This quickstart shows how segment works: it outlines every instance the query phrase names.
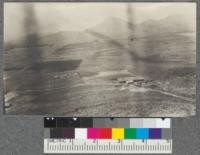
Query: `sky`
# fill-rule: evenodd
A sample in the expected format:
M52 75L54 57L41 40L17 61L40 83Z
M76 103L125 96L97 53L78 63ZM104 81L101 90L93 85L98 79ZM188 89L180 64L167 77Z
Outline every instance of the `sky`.
M95 2L87 3L71 3L67 2L63 3L59 2L55 3L44 3L46 2L38 3L13 3L4 3L4 39L6 42L14 40L21 38L25 35L24 27L24 23L26 16L25 10L24 8L28 6L33 6L35 14L35 18L37 22L38 26L37 28L39 33L43 34L47 34L62 31L80 31L96 25L102 22L107 18L112 17L117 17L127 21L127 5L131 5L133 11L133 15L134 23L141 23L149 19L154 20L158 20L167 17L171 15L179 17L181 16L185 18L191 25L196 23L196 3L154 3L119 3L115 2L105 3L99 3Z

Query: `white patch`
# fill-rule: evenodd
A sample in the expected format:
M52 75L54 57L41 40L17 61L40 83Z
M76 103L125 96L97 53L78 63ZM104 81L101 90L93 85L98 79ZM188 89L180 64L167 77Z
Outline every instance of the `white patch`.
M85 128L75 128L75 139L87 139L87 129Z

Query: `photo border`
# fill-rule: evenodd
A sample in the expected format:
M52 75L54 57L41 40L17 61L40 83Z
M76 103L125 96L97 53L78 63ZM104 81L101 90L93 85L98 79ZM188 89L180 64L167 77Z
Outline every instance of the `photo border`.
M26 155L26 154L33 155L43 155L43 119L44 115L14 115L10 116L6 114L4 116L3 103L4 98L3 89L3 35L3 3L6 2L58 2L54 0L42 0L38 1L32 0L4 0L6 1L0 0L0 62L0 122L0 136L1 134L0 143L1 153L7 155L5 154ZM197 28L196 57L196 115L189 117L172 118L173 138L173 151L172 155L200 155L200 146L199 148L200 141L200 137L199 133L200 129L200 114L199 116L200 108L199 104L200 98L200 84L199 86L200 78L200 56L199 52L200 48L199 32L200 22L200 5L199 1L191 0L137 0L101 0L103 1L95 0L59 0L59 2L163 2L195 2L197 5ZM23 139L19 138L23 137Z

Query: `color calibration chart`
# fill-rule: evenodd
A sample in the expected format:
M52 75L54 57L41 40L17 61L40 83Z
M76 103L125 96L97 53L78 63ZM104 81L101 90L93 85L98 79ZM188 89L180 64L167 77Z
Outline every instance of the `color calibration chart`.
M88 153L122 153L126 154L141 153L165 153L167 154L172 153L172 139L171 118L91 118L87 117L83 118L55 117L44 117L44 153L81 153L79 154Z

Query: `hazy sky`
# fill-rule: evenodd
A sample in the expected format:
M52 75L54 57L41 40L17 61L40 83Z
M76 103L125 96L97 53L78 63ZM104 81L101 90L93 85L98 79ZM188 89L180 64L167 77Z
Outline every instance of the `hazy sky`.
M15 40L25 35L24 26L25 12L24 8L28 5L32 5L34 9L37 23L38 23L38 31L41 33L52 33L60 31L75 30L82 30L100 23L107 18L111 16L116 17L127 20L127 5L131 5L133 12L134 23L139 23L149 19L153 19L158 20L165 17L172 15L178 15L184 17L187 21L188 19L190 24L195 24L196 18L196 3L71 3L68 2L64 3L4 3L4 35L5 41Z

